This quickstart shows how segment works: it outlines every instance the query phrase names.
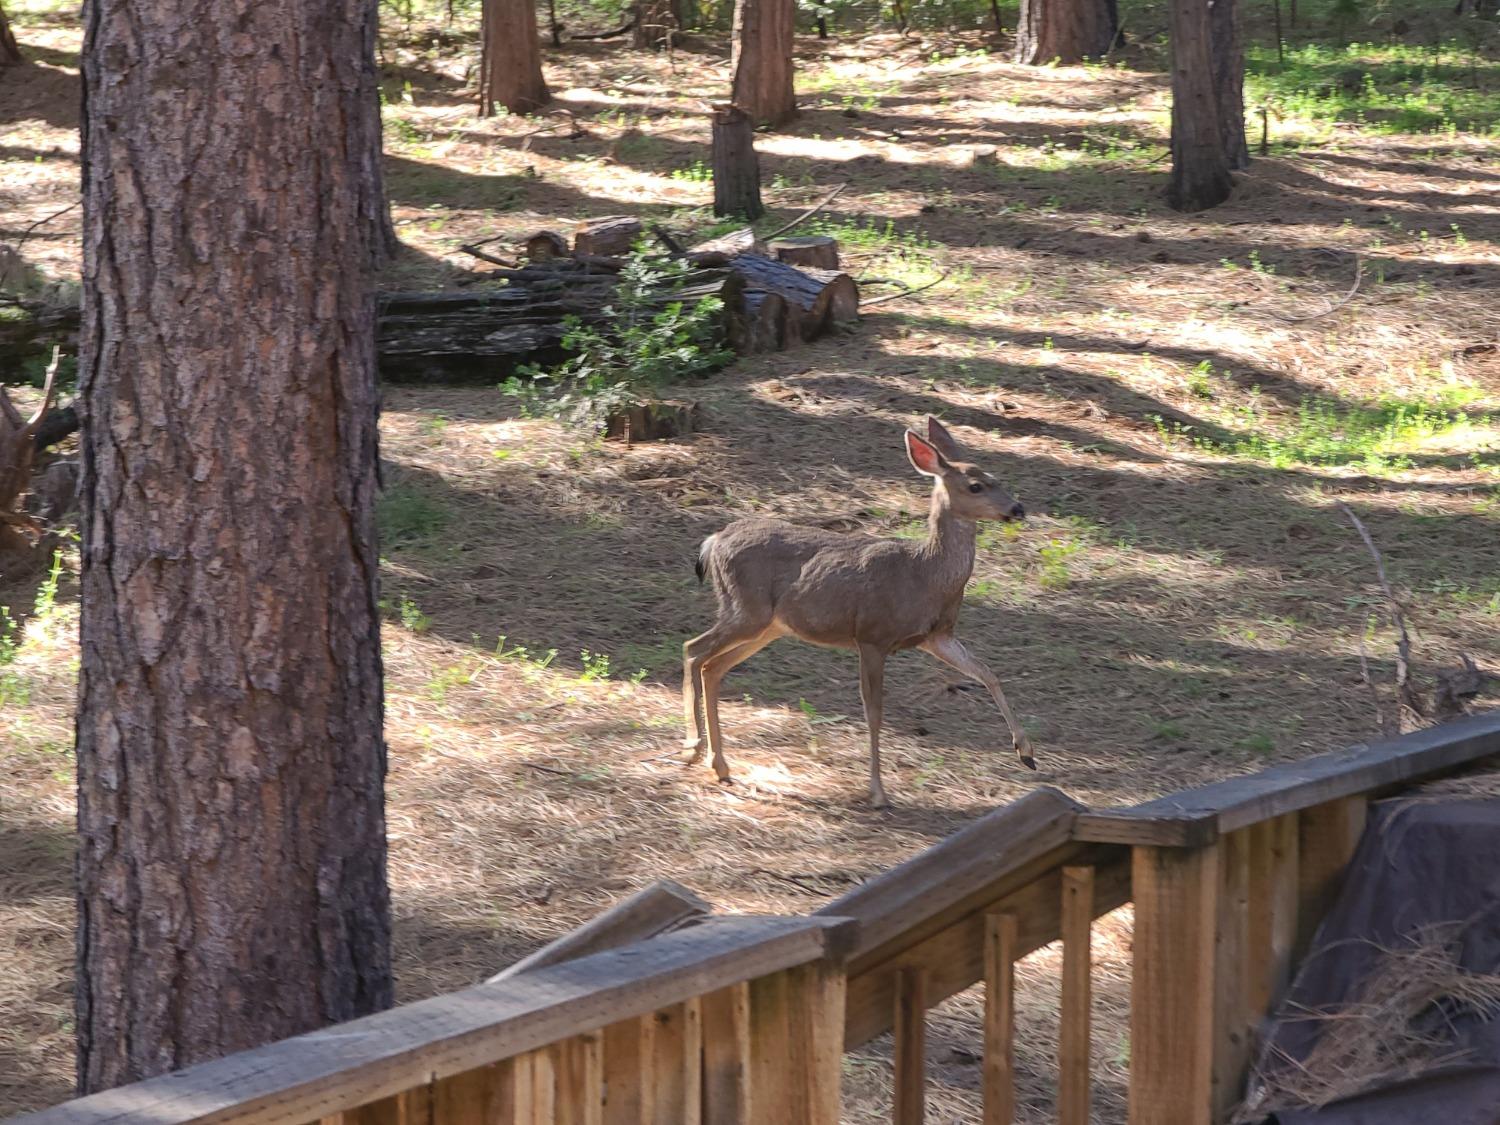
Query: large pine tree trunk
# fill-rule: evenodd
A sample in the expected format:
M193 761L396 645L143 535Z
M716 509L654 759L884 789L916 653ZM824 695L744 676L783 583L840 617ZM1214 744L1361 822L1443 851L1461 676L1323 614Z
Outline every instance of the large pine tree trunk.
M379 1009L392 1000L382 785L385 771L374 520L377 415L371 265L380 195L371 171L368 81L375 14L373 0L165 0L133 6L86 0L84 57L84 309L79 368L83 428L81 677L77 729L79 806L77 1018L79 1087L90 1092Z
M1244 72L1244 57L1237 0L1213 0L1210 10L1210 34L1220 138L1226 163L1231 170L1241 170L1249 167L1250 159L1245 125L1243 88Z
M756 124L780 125L796 114L793 72L795 0L736 0L732 46L731 70L733 75L731 101L745 110Z
M0 65L13 65L24 61L20 50L3 7L0 7Z
M1107 53L1116 34L1116 19L1107 0L1022 0L1016 39L1016 62L1025 65L1044 65L1056 60L1064 64L1074 64L1089 58L1098 58Z
M1168 204L1180 211L1199 211L1221 204L1232 192L1233 183L1223 144L1212 60L1209 0L1170 0L1172 55L1172 97L1171 130L1172 170L1168 190Z
M512 113L530 113L546 105L552 99L542 71L540 46L534 0L483 0L482 15L479 97L481 117L493 115L497 104Z

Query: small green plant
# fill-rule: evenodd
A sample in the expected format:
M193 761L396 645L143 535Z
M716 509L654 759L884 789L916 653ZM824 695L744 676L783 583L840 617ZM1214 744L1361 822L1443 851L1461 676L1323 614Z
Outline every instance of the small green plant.
M8 606L0 605L0 667L13 663L18 652L19 646L17 641L18 625L11 614Z
M412 599L403 594L398 603L398 616L403 627L414 633L424 633L430 628L431 619L425 614L420 609Z
M1254 732L1238 742L1240 748L1256 755L1266 756L1275 752L1275 740L1269 735L1263 732Z
M613 299L597 323L587 323L575 316L566 318L563 345L570 357L550 372L532 364L501 385L503 391L520 399L524 412L598 425L616 411L653 402L669 384L690 376L707 373L733 358L718 339L722 301L712 296L690 304L678 297L690 268L685 262L653 260L639 249L630 256L621 274Z
M579 678L583 682L599 682L609 680L611 673L610 658L607 654L593 653L586 649L581 651L580 658L583 670Z
M670 173L670 178L674 180L697 183L707 183L712 181L712 169L700 159L689 166L673 169Z
M1068 587L1072 580L1070 560L1082 550L1083 544L1079 542L1054 538L1038 549L1040 563L1038 582L1045 589L1062 589Z
M62 552L58 550L54 552L49 573L40 586L34 602L33 616L39 621L45 621L53 614L56 604L57 591L63 564Z
M1195 397L1209 399L1213 397L1213 391L1211 380L1213 369L1209 360L1202 361L1189 372L1186 380L1188 392Z

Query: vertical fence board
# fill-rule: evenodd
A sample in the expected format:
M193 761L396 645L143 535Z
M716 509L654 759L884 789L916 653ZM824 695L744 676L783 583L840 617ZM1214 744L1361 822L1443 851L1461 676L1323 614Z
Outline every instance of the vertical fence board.
M653 1056L654 1015L625 1020L604 1028L603 1065L605 1082L604 1125L641 1125L655 1120L653 1100L654 1088L647 1072Z
M1014 1056L1013 1052L1015 1003L1014 968L1019 943L1018 920L1013 913L996 913L985 916L985 989L983 1071L983 1125L1013 1125L1015 1114Z
M1363 831L1367 809L1367 798L1354 795L1302 810L1299 815L1299 841L1298 922L1295 952L1299 954L1305 951L1340 885L1342 875Z
M1219 843L1219 881L1216 934L1214 1074L1213 1079L1213 1102L1216 1119L1224 1119L1240 1099L1249 1058L1252 1023L1248 1002L1249 890L1251 847L1251 828L1226 834Z
M511 1122L514 1114L514 1060L506 1060L434 1082L432 1100L435 1125L494 1125Z
M1246 963L1246 1004L1253 1025L1263 1019L1280 997L1288 981L1297 928L1298 890L1298 815L1288 814L1253 825L1249 871L1248 944Z
M702 1014L703 1063L703 1117L706 1125L748 1125L751 1119L750 1095L751 1049L750 1024L750 985L741 982L703 997Z
M555 1082L555 1121L569 1125L602 1125L604 1097L603 1056L603 1032L595 1032L569 1038L550 1048ZM445 1125L440 1121L435 1125Z
M846 982L842 966L820 962L790 970L788 974L789 1025L792 1059L796 1070L790 1080L793 1099L791 1120L799 1125L840 1125Z
M344 1125L428 1125L432 1103L432 1088L425 1085L344 1112L341 1116Z
M1212 1099L1215 937L1219 875L1218 847L1191 848L1134 847L1132 876L1135 917L1131 1002L1130 1125L1209 1125Z
M912 967L898 970L895 993L894 1036L895 1071L893 1125L922 1125L925 1115L926 1072L925 1047L927 974L925 969Z
M701 1010L697 999L660 1010L643 1018L652 1022L650 1057L647 1062L645 1081L651 1085L651 1116L642 1119L657 1125L698 1125L701 1115Z
M514 1117L515 1125L553 1125L556 1108L556 1081L550 1048L544 1048L516 1057L514 1070L515 1102Z
M1061 935L1063 942L1061 1013L1059 1044L1059 1125L1088 1125L1090 1098L1091 988L1091 933L1094 869L1086 866L1068 866L1062 872Z
M750 1120L756 1125L788 1125L792 1122L789 1080L793 1065L790 1035L789 985L785 972L760 978L750 983L750 1073L749 1092Z

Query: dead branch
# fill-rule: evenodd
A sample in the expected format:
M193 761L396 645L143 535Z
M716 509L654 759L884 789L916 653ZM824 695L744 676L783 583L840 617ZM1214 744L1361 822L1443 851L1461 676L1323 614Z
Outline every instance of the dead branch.
M1351 522L1363 541L1373 560L1379 582L1386 599L1390 620L1398 635L1395 685L1399 710L1398 721L1407 714L1419 719L1426 717L1427 710L1411 682L1411 644L1400 603L1388 579L1382 557L1365 525L1345 502L1339 501L1338 506Z
M1304 316L1289 316L1278 313L1273 313L1277 318L1287 323L1303 323L1318 319L1331 314L1346 306L1357 294L1361 286L1363 273L1363 259L1356 253L1355 258L1355 275L1352 285L1343 297L1322 311Z
M948 278L949 274L946 270L936 279L923 285L906 289L898 293L888 294L863 303L864 308L891 301L909 297L936 286Z
M839 186L819 203L801 214L780 228L765 236L762 240L767 242L793 229L825 208L829 204L849 186L849 180Z
M499 257L479 249L477 245L471 244L464 244L459 247L460 251L468 254L476 259L506 268L514 269L519 268L519 263Z

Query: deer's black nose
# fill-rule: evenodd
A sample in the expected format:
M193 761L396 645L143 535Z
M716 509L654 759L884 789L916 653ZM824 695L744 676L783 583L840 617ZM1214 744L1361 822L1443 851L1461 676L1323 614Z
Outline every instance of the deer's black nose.
M1009 514L1012 519L1017 520L1021 520L1025 518L1025 510L1023 505L1018 502L1011 507Z

